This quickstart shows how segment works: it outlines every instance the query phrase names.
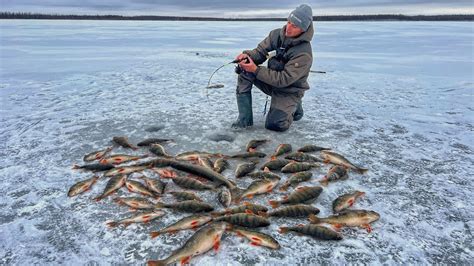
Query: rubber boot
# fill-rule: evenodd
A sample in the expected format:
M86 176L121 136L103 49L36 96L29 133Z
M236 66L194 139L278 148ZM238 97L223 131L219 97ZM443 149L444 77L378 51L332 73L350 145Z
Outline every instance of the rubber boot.
M301 120L304 114L302 106L302 101L300 101L297 106L296 110L293 116L293 121L297 121Z
M249 127L253 125L252 101L252 97L251 92L248 92L244 93L236 94L237 103L238 107L239 115L237 119L232 125L233 128L244 128Z

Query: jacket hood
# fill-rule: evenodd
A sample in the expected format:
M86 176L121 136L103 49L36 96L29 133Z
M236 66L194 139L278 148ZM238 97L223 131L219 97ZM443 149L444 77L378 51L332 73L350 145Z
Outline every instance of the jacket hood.
M305 42L309 42L313 39L314 31L313 23L312 21L307 31L304 32L299 36L295 38L291 38L285 37L286 25L283 26L280 32L280 36L281 40L285 40L283 42L284 46L295 46L301 43Z

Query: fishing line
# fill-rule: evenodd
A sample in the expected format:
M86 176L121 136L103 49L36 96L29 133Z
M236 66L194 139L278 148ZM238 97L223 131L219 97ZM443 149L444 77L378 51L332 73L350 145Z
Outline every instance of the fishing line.
M234 63L234 61L227 63L221 66L214 71L211 75L208 81L208 83L206 87L206 96L209 101L208 92L208 88L209 90L211 80L213 76L217 71L226 66Z
M247 64L248 63L248 59L246 58L242 58L244 59L236 59L217 68L211 75L208 81L208 83L206 89L206 96L208 101L209 101L209 97L208 90L211 86L210 84L213 76L217 71L224 67L228 65L233 64L239 63L244 60L247 60Z

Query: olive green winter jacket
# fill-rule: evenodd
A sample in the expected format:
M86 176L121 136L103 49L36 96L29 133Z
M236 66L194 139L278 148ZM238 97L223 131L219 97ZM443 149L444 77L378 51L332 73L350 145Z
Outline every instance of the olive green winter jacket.
M310 43L314 33L313 24L311 24L307 31L295 38L285 37L285 33L286 25L279 29L272 30L269 34L255 49L243 51L248 54L257 66L266 61L268 53L275 50L279 50L280 46L286 49L282 57L271 57L268 62L268 67L258 66L255 74L257 79L273 87L278 91L290 93L302 92L309 89L309 85L307 81L312 63L312 48Z

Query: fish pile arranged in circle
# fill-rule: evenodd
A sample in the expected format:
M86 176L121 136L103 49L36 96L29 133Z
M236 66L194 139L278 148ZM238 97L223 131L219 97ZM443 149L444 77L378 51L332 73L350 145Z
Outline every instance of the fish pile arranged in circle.
M280 245L271 235L261 232L257 228L270 226L272 218L282 217L306 219L310 223L293 226L281 226L278 233L285 234L291 232L321 240L341 240L344 236L339 232L341 227L362 227L371 232L371 223L378 220L380 216L375 211L351 209L356 200L366 193L359 191L353 191L338 197L332 203L333 215L326 217L317 217L320 210L312 205L329 183L348 179L350 171L360 174L366 173L368 169L357 166L341 155L327 148L309 144L294 151L291 144L280 144L271 156L258 151L259 146L268 144L269 140L252 140L247 144L245 152L229 155L199 151L189 151L174 156L167 153L163 145L174 141L170 139L147 139L133 146L126 137L113 137L114 146L85 155L83 159L87 164L73 166L73 168L97 173L92 177L74 184L67 193L70 198L90 190L99 179L109 178L102 193L94 198L95 201L103 200L123 188L134 194L129 197L116 197L112 200L133 210L141 210L136 215L120 220L106 222L108 227L127 226L133 223L147 223L165 215L164 209L191 214L157 231L150 232L151 237L155 238L161 235L189 229L198 229L183 245L168 257L161 260L149 260L148 265L166 265L178 262L185 264L193 257L213 249L217 251L223 234L229 232L248 239L252 245L275 249L279 249ZM306 186L300 184L313 179L313 169L319 169L322 163L332 165L320 182L321 186ZM250 199L269 195L277 186L280 192L292 191L282 198L269 200L267 206L250 203ZM223 208L218 210L191 191L215 191L216 199ZM143 155L112 154L113 149L119 146L126 149L136 150L143 148L149 151ZM231 160L237 161L234 177L226 177L222 173L229 170ZM162 180L169 180L184 191L168 191L166 182ZM175 198L175 202L164 202L157 200L165 194L170 194ZM246 177L254 180L245 188L238 187L238 183ZM161 178L156 178L145 174L145 169ZM260 159L264 163L259 167Z

